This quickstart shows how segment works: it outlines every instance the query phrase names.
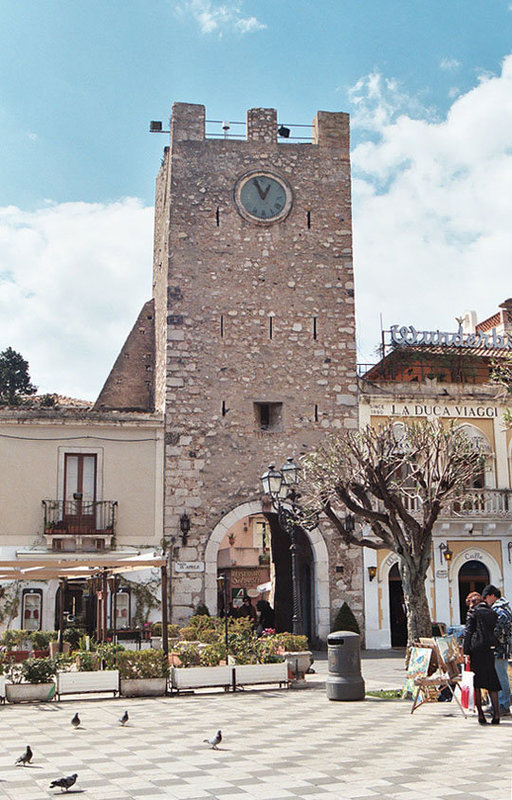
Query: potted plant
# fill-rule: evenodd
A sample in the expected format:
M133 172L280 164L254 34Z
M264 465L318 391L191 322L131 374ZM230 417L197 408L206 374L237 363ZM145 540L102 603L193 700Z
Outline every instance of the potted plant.
M287 663L289 678L294 681L292 684L295 688L306 685L304 676L312 663L312 654L308 647L308 641L306 636L284 632L282 633L272 634L268 637L262 637L268 639L272 642L267 652L282 656Z
M169 673L169 660L163 651L152 649L133 651L125 651L119 654L118 661L120 676L120 695L131 697L136 696L160 696L165 694L167 686L167 680Z
M30 659L12 664L9 671L9 678L11 682L6 684L6 692L7 700L12 703L43 701L51 699L55 692L55 684L53 680L56 673L56 664L51 658L40 658L38 659Z

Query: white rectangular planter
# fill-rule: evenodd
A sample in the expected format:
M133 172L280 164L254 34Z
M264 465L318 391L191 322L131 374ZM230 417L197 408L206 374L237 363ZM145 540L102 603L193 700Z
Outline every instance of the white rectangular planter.
M49 701L53 698L55 691L55 685L52 681L47 683L37 684L24 683L14 684L6 683L6 695L9 703L34 702L42 702Z
M232 680L232 666L216 666L212 667L197 667L183 668L171 667L171 685L172 689L178 692L182 690L209 687L230 687Z
M288 684L288 664L284 662L261 664L236 665L235 669L236 675L236 684L240 685L276 683L283 684Z
M120 695L128 697L151 696L161 696L165 694L167 686L167 678L161 677L158 678L120 679Z
M4 701L5 700L6 692L5 688L6 684L6 676L4 675L0 675L0 701Z
M97 670L99 671L81 672L57 672L57 694L59 698L64 694L73 694L99 692L113 692L114 696L119 692L119 670Z

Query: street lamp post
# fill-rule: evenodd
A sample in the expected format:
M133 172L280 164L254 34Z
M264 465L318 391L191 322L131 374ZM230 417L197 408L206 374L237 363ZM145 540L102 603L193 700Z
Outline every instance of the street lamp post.
M228 644L229 640L228 635L228 605L227 582L227 577L225 572L217 578L218 581L222 581L223 598L224 612L224 629L225 647L225 651L226 665L228 662Z
M292 602L293 606L292 627L292 634L302 634L303 630L300 591L300 584L298 562L297 529L303 529L307 531L315 528L318 523L318 515L314 512L307 512L299 504L300 495L296 488L299 478L300 468L294 463L292 458L288 458L286 463L281 470L276 470L273 464L269 466L267 472L261 476L264 491L270 497L273 506L277 513L280 526L288 534L290 541L291 567L292 577Z

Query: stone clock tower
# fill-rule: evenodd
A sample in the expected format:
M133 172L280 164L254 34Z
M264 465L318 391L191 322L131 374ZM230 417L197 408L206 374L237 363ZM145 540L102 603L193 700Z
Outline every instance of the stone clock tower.
M280 466L289 455L298 458L332 430L357 427L356 382L348 114L319 112L314 119L312 143L277 142L277 111L259 108L248 110L245 140L205 138L205 106L177 103L172 108L170 139L157 180L153 287L155 336L154 404L165 418L164 537L173 542L174 567L193 562L198 571L173 571L172 618L179 623L201 602L207 602L211 613L216 610L217 550L231 523L245 514L265 510L259 477L270 462ZM315 531L311 539L315 574L313 595L315 634L323 638L328 631L330 614L346 599L361 616L361 553L347 550L326 533ZM188 515L191 529L183 538L179 518Z

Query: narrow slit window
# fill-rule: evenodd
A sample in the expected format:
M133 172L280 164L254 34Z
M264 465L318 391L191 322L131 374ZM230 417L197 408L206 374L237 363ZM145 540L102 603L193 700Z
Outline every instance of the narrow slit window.
M271 317L269 317L269 337L272 341L273 337L273 318Z
M220 335L222 339L224 336L224 315L221 315L220 318Z
M310 229L311 227L311 213L309 210L307 213L307 228Z
M313 339L316 340L317 338L317 316L313 317Z
M221 408L222 417L225 417L227 412L226 404L224 400L222 402L222 410Z
M314 409L314 421L317 422L318 422L319 417L318 412L318 406L319 405L315 404Z
M216 209L216 224L218 228L220 225L220 211L218 206Z

